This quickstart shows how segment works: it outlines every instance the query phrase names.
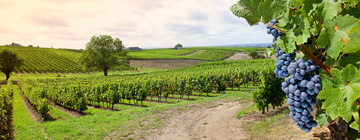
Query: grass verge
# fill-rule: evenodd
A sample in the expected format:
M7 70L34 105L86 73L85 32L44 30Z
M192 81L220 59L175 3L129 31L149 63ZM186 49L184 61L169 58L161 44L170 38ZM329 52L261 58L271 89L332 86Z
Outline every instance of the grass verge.
M20 96L18 88L15 86L14 85L13 106L13 123L14 127L15 139L44 139L48 138L42 133L41 126L41 124L36 124L34 121L27 112L25 107L24 106L23 101Z

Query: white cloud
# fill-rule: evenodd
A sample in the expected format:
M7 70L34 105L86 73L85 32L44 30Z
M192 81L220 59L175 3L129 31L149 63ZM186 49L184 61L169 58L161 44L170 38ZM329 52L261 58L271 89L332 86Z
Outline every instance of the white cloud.
M153 1L145 0L69 0L31 0L27 1L13 0L1 0L8 6L0 6L0 17L8 22L1 22L0 27L5 34L0 34L0 44L8 44L12 42L17 42L21 44L29 44L47 47L53 46L56 48L85 48L85 45L93 35L107 34L121 39L126 46L153 47L160 47L173 46L177 43L181 43L185 46L205 46L229 44L260 43L271 42L272 37L266 34L266 30L264 25L252 26L251 28L244 19L238 18L229 11L229 7L237 2L237 0L160 0Z

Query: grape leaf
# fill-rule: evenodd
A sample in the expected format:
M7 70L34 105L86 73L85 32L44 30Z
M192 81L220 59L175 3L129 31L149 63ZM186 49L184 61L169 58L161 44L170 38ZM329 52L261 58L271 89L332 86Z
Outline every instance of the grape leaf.
M347 15L348 14L357 18L360 18L360 6L356 6L358 7L347 7L344 9L343 10L341 13L343 15Z
M279 24L277 25L279 29L283 30L285 33L285 37L282 37L278 38L277 42L277 46L278 46L283 50L288 53L289 53L293 52L296 48L295 43L299 45L302 44L306 43L307 41L310 36L310 25L309 21L307 17L299 16L295 16L288 12L287 11L286 15L289 20L284 19L286 18L280 20Z
M306 55L302 52L298 53L296 53L295 61L296 60L299 58L302 58Z
M303 3L303 5L305 12L311 14L311 12L310 11L314 9L316 6L313 4L318 4L322 2L322 0L304 0Z
M352 28L349 32L349 38L345 44L344 52L353 53L358 51L359 50L360 50L360 22L358 21L357 25Z
M255 25L259 22L267 23L273 19L279 18L283 14L285 9L286 9L286 1L270 0L250 0L244 1L246 0L241 0L237 2L237 3L230 7L230 9L233 13L235 15L239 17L242 17L246 19L250 25Z
M326 112L324 112L320 110L319 109L316 113L316 120L318 124L322 127L326 124L330 123L329 122L329 119L325 113Z
M291 29L290 31L286 32L286 36L282 36L277 39L276 43L279 48L280 46L280 49L288 53L289 53L293 52L296 48L296 46L294 42L295 42L294 39L294 34Z
M355 5L360 2L359 0L339 0L340 3L347 3L351 5Z
M325 99L321 108L326 110L326 114L330 116L332 120L338 117L342 117L347 122L351 121L352 116L354 117L358 117L358 111L356 105L356 101L360 95L360 72L355 66L351 65L346 65L348 66L341 70L335 68L331 69L332 79L326 75L322 75L323 79L322 83L324 88L318 95L318 99Z
M331 20L336 16L337 16L338 12L339 12L343 9L341 9L341 4L339 2L335 2L332 0L323 0L322 3L318 4L313 4L318 6L316 10L319 15L320 15L321 19L326 22L326 21L330 21Z
M325 24L325 28L328 29L321 33L317 41L320 48L324 48L330 44L330 45L327 50L327 54L333 58L337 58L344 48L343 47L345 43L344 44L343 38L347 40L349 39L347 32L349 30L356 25L357 18L347 15L344 16L340 15L335 19ZM353 49L351 44L349 48Z
M296 44L301 45L299 44L303 44L307 42L308 38L310 38L310 32L309 27L310 29L310 24L307 17L305 17L299 16L295 18L298 20L294 20L297 25L295 29L294 28L295 36L296 36L295 39Z

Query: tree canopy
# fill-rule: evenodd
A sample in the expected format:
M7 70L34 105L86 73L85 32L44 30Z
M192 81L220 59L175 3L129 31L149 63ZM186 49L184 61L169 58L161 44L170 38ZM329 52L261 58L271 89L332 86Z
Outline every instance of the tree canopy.
M256 59L258 55L258 52L256 51L250 51L248 54L248 56L254 58L252 59Z
M10 74L18 68L23 64L23 61L19 58L18 57L16 53L5 49L0 54L0 68L1 72L3 72L6 76L6 80L8 80L10 76Z
M119 38L115 38L115 39L108 35L102 35L98 36L93 36L90 40L86 45L86 49L82 52L81 59L81 64L88 70L95 70L104 71L104 75L107 76L108 70L115 66L121 65L120 59L125 57L126 56L128 51Z
M180 47L181 49L182 45L182 44L179 43L175 45L174 48L176 48L176 49Z

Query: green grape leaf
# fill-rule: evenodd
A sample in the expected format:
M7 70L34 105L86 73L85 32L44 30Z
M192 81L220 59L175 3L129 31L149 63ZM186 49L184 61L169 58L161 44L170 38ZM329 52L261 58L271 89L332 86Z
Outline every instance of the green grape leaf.
M316 117L315 117L318 124L322 127L326 124L328 124L329 123L329 119L325 113L326 112L324 112L320 110L319 109L316 113Z
M289 53L293 52L296 48L296 46L294 42L295 42L294 39L294 32L293 34L292 30L290 30L284 34L287 34L284 36L279 37L276 42L277 46L281 48L280 49L288 53Z
M298 20L295 22L297 25L295 29L294 28L295 36L296 36L295 39L296 44L298 44L298 45L306 43L308 38L310 38L310 32L309 27L310 29L310 24L307 17L303 18L304 17L300 16L296 18Z
M302 52L298 53L296 53L295 61L296 60L299 58L302 58L306 55Z
M328 32L324 31L322 32L321 32L317 40L318 46L320 48L325 48L329 45L327 44L330 44L330 41Z
M356 24L357 19L355 17L347 15L344 16L340 15L335 19L325 24L325 28L328 29L321 33L317 41L319 46L319 48L324 48L330 44L329 48L327 49L327 53L330 57L335 58L337 58L342 50L343 52L345 41L343 40L348 40L349 38L347 32L349 30L355 26Z
M360 2L359 0L337 0L341 3L347 3L351 5L355 5Z
M358 7L347 7L340 13L343 15L347 15L348 14L357 18L360 18L360 6L356 6Z
M317 6L313 4L318 4L322 2L322 0L304 0L303 3L303 7L305 12L310 14L310 10L311 11Z
M360 22L358 21L357 25L352 28L349 32L349 38L350 38L345 44L344 52L351 53L358 52L356 51L360 50Z
M360 95L360 72L355 66L351 65L346 65L348 66L341 70L335 68L331 69L332 78L322 74L323 80L323 90L318 94L318 99L324 99L324 101L321 108L326 110L326 114L332 119L335 119L340 116L346 121L349 122L352 117L359 117L358 112L356 104L356 101Z
M323 0L325 1L321 1L323 2L319 4L315 4L318 5L316 12L317 10L317 12L324 21L331 21L334 17L338 15L338 14L342 9L341 10L341 6L340 2L335 2L332 0Z
M350 127L354 129L359 131L360 129L360 123L355 121L354 122L350 124Z
M259 22L267 23L273 19L276 19L283 15L284 11L286 8L286 1L270 0L250 0L244 1L246 0L241 0L237 2L237 3L230 7L230 9L233 13L235 15L239 17L242 17L246 19L250 25L255 25Z

